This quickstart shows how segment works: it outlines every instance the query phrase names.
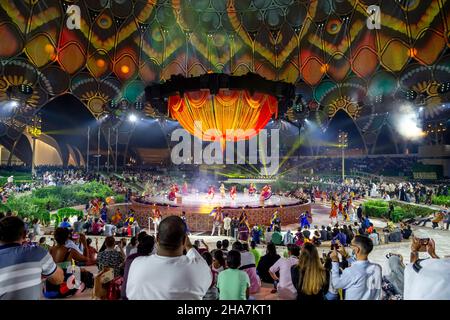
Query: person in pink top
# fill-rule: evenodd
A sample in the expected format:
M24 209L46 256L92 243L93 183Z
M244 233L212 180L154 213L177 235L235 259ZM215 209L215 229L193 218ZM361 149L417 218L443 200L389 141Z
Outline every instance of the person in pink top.
M237 241L233 244L232 249L241 252L241 264L239 269L247 273L249 277L250 281L250 294L255 294L259 292L261 287L261 281L257 273L255 259L254 255L249 251L248 243L242 243Z

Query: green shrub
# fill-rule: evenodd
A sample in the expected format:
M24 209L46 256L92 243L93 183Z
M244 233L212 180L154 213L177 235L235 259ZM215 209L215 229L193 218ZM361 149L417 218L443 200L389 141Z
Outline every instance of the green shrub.
M450 196L446 196L440 195L442 196L432 196L432 204L438 205L441 206L450 206Z
M425 207L405 203L394 200L390 202L394 204L394 211L390 217L392 221L397 222L401 221L405 219L428 216L436 211L436 210ZM364 212L371 217L384 218L388 218L387 214L389 209L389 202L380 200L369 200L363 204Z

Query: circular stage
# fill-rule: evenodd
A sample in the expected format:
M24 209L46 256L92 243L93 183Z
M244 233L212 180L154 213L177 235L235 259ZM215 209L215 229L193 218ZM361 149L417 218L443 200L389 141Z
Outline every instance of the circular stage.
M183 211L186 213L187 221L190 230L197 231L207 231L212 229L213 218L209 215L213 209L220 206L224 214L228 214L232 218L234 217L239 218L243 210L247 213L248 219L251 226L256 225L260 225L269 226L273 213L277 210L281 219L281 224L284 225L298 223L300 214L306 211L311 212L310 202L305 203L295 198L273 195L265 201L261 201L259 195L251 196L242 193L238 193L236 199L231 199L228 193L223 200L220 194L215 194L214 199L209 199L206 193L199 193L197 194L179 195L176 200L170 201L166 195L140 197L132 199L132 204L131 208L136 212L136 218L140 226L148 228L149 218L153 217L153 210L158 207L163 217L171 215L181 215Z
M219 206L225 208L241 208L245 207L252 208L256 208L276 206L276 207L294 205L300 202L298 199L275 195L272 195L268 200L261 202L259 195L252 196L241 193L237 193L236 199L232 199L228 194L222 199L221 195L216 194L212 199L208 197L206 193L198 193L185 195L171 202L166 195L150 196L145 197L145 200L141 198L146 204L155 204L161 206L182 206L187 210L189 207L204 208L205 212L202 213L209 213L214 208ZM208 212L207 208L212 208Z

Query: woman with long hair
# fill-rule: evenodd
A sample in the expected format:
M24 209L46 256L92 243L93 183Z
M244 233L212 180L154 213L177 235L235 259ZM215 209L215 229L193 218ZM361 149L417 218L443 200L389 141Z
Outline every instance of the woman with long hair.
M300 254L298 265L292 267L291 270L292 282L297 291L297 300L324 300L329 287L329 274L323 266L319 256L317 248L312 243L305 243Z

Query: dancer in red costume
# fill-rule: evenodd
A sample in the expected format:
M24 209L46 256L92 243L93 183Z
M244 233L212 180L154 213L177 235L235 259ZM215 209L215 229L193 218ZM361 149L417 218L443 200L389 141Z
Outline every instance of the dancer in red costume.
M252 182L249 187L249 194L250 196L254 196L255 195L257 190L256 191L256 187L255 186Z
M178 187L176 185L172 185L171 189L168 195L169 202L170 201L174 201L176 198L176 194L178 191Z
M270 185L266 185L262 188L261 192L260 199L266 201L264 200L268 200L272 195L271 187Z
M214 186L210 185L208 191L207 196L209 199L213 199L215 194L215 190Z
M233 186L230 190L230 198L233 200L235 200L237 193L236 186Z

